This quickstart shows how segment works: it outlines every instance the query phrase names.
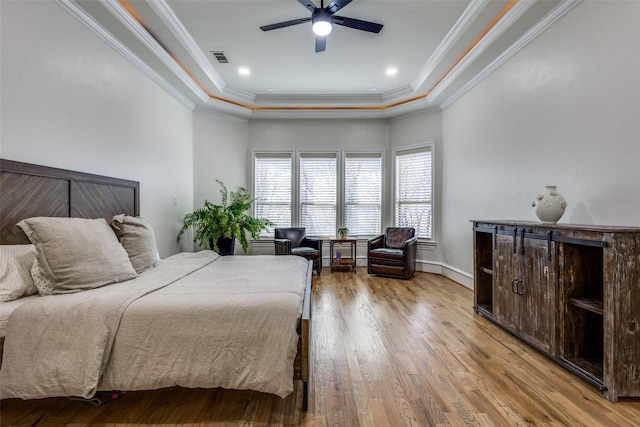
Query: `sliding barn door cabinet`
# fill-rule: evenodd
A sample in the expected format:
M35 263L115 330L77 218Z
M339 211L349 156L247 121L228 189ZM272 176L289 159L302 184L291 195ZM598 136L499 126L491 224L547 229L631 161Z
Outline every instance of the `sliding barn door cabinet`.
M513 236L497 235L494 268L496 291L496 301L494 315L494 319L510 331L546 352L550 352L554 345L555 318L548 315L553 309L553 302L556 298L554 272L546 254L548 249L546 241L530 238L521 234L515 238L517 247L513 248Z
M474 285L475 311L489 319L602 390L609 401L617 401L619 397L640 397L640 228L559 224L552 225L517 221L474 221Z

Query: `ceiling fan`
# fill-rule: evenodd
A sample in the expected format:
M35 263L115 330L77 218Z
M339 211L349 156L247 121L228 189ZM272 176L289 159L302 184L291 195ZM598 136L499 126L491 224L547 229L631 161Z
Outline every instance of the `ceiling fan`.
M332 24L341 25L347 27L374 33L379 33L383 26L382 24L334 15L353 0L333 0L328 6L324 7L324 1L321 0L321 7L316 7L312 1L308 0L297 0L312 13L311 17L296 19L273 24L259 27L262 31L268 31L312 21L313 30L316 35L315 44L315 52L321 52L326 50L326 36L331 32Z

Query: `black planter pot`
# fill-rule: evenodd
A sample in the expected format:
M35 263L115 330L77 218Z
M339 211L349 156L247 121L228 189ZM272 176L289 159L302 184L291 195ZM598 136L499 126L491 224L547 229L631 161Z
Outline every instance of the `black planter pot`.
M221 256L232 255L234 254L235 246L235 238L220 238L217 240L218 252ZM213 247L213 243L214 242L210 241L211 247Z

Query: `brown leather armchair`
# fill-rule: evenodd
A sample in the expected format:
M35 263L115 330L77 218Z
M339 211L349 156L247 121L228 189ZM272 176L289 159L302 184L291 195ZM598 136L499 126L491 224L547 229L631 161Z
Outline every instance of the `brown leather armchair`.
M307 237L305 228L275 228L274 242L276 255L299 255L309 260L313 260L313 268L320 276L322 268L322 247L323 241L319 239Z
M407 227L388 227L384 234L373 238L368 241L367 260L369 274L407 279L411 277L415 271L417 248L417 237L415 237L415 229Z

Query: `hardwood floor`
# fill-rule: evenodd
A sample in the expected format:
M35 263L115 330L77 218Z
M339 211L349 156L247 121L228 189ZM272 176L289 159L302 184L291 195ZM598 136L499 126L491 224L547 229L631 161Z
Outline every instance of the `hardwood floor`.
M100 407L63 398L25 401L11 399L0 402L0 425L5 426L201 426L215 425L238 426L300 425L305 426L505 426L535 425L557 426L640 426L640 398L611 404L594 388L483 318L473 313L471 291L440 276L419 272L409 281L387 279L367 275L366 269L359 268L357 273L324 271L320 277L314 277L312 328L312 358L309 411L301 413L302 386L297 383L297 391L285 399L250 391L241 391L170 388L156 391L130 392L116 400Z

